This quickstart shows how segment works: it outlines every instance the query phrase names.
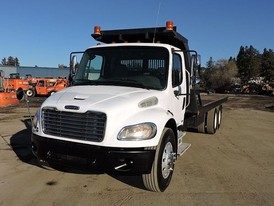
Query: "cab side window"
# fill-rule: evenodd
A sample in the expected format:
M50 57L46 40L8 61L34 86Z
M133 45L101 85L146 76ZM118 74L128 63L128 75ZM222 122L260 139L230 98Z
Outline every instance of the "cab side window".
M174 87L179 86L182 82L182 63L181 56L177 54L174 54L173 57L172 75L172 86Z

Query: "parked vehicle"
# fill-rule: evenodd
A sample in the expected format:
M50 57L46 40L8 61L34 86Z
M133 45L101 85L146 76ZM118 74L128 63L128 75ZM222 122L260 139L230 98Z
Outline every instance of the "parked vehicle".
M32 96L36 95L41 96L49 96L67 87L68 83L67 79L65 78L56 78L58 79L52 78L40 78L37 82L34 87L35 89L32 94L29 90L27 93L28 96Z
M0 72L0 108L11 106L14 106L19 104L19 100L18 100L16 95L16 91L13 90L9 88L6 88L5 83L4 73L1 69ZM20 89L19 90L20 92Z
M160 192L164 191L170 184L176 160L191 146L187 143L182 140L187 131L195 129L199 132L213 134L220 128L222 115L222 104L226 101L227 97L204 104L196 87L196 81L200 64L200 58L196 51L189 49L188 40L177 32L172 22L167 22L167 27L100 31L100 27L95 27L92 37L102 43L89 48L84 52L79 64L74 53L71 54L71 86L48 98L37 112L33 120L32 137L32 151L42 164L74 166L74 163L96 168L124 175L138 174L142 175L144 185L148 190Z
M5 78L4 81L4 87L7 89L17 91L22 89L22 90L26 92L29 88L29 83L26 79L20 78L20 74L18 73L11 73L9 78Z

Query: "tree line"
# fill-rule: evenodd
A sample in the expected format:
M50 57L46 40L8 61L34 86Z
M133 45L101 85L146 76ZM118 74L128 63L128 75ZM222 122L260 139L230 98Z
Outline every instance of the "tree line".
M274 81L274 53L272 49L264 49L262 54L256 49L252 46L247 47L241 46L239 50L238 54L236 58L231 57L228 59L222 59L214 61L212 57L207 61L206 66L201 68L201 79L205 87L216 89L223 90L237 83L246 83L251 80L255 80L259 77L266 83L270 83Z
M20 66L20 63L18 58L16 57L8 56L10 57L6 58L4 57L1 62L1 65L10 66Z
M20 63L18 58L16 57L8 56L10 57L6 58L4 57L1 62L0 65L7 66L20 66ZM67 66L63 64L58 64L58 68L67 68ZM38 66L36 65L35 65L36 67Z

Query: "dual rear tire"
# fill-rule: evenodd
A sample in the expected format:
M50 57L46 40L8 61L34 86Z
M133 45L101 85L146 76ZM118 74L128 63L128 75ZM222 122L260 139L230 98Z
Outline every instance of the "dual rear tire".
M220 105L220 106L213 109L207 112L208 113L204 115L204 121L197 128L199 133L204 133L213 134L220 128L222 119L222 105Z

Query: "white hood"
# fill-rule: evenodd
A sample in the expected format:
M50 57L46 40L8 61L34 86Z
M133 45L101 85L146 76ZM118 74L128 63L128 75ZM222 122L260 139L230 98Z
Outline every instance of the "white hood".
M42 134L46 137L81 142L87 144L115 147L118 145L121 147L143 147L143 141L118 141L117 136L123 127L146 122L153 122L157 127L157 132L159 130L154 138L146 141L146 146L154 146L156 145L161 134L162 129L170 117L170 113L166 112L169 110L165 106L168 99L164 99L163 91L150 90L139 88L116 86L94 86L76 86L67 88L56 93L51 96L43 103L42 107L54 107L58 110L76 113L84 113L88 111L95 111L105 113L107 118L104 141L100 142L87 141L83 140L68 139L64 137L54 137L50 135Z
M130 87L104 86L76 86L74 87L70 87L54 94L47 99L42 106L43 107L47 106L51 107L55 107L61 111L70 111L82 113L88 110L98 111L105 112L117 109L117 108L126 110L126 108L130 109L137 108L139 102L145 99L150 97L155 96L158 91L153 92L150 90L143 89Z

